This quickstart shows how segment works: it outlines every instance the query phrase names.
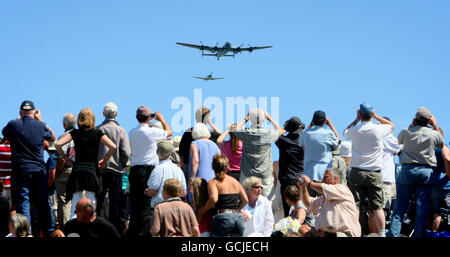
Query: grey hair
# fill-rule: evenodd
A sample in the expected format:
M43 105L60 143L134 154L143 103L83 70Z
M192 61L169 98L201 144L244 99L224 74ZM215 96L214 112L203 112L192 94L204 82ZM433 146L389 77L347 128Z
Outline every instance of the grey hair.
M105 117L106 118L110 119L114 118L117 114L118 109L117 105L113 102L109 102L105 104L103 114Z
M337 169L332 168L334 169L329 169L329 170L331 173L333 178L336 177L338 177L338 184L342 184L342 176L344 174L340 174L342 173Z
M210 138L211 136L211 134L205 124L201 123L196 123L193 128L192 133L192 138L195 140L197 140L201 138Z
M243 182L243 186L246 191L250 191L249 190L253 185L257 184L261 184L262 182L261 178L256 177L254 176L250 176L252 177L247 177Z
M63 118L63 124L68 128L74 128L76 126L77 122L77 120L74 114L70 113L66 113Z
M266 116L264 110L258 109L254 110L250 110L249 112L249 116L251 123L251 127L254 128L258 128L262 127L262 126L266 120Z
M31 228L29 223L27 217L21 214L15 213L11 218L11 223L14 229L17 238L18 237L27 237L31 235Z
M173 152L174 150L173 145L167 140L162 140L157 143L157 153L161 160L165 160L169 158Z

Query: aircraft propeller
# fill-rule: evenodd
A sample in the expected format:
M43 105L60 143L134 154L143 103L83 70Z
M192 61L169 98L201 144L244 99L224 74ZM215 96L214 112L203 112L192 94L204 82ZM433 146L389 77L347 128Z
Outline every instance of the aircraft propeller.
M213 53L217 51L218 49L218 42L217 42L215 47L211 49L212 51L211 52Z
M238 47L234 50L234 52L235 54L240 52L241 48L243 44L243 43Z

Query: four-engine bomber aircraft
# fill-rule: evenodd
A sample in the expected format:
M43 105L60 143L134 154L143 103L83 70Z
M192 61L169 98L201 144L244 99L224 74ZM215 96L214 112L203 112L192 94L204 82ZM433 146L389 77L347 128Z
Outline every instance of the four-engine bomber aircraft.
M241 46L237 47L236 46L232 46L230 42L226 42L223 46L224 47L217 47L218 43L217 41L216 46L213 47L209 46L205 46L200 40L201 44L201 45L182 43L176 42L176 44L183 46L194 48L198 49L202 51L202 56L215 56L218 61L220 57L233 57L234 59L235 54L239 53L243 51L247 51L250 53L254 50L264 49L266 48L270 48L273 46L257 46L253 47L249 45L249 47L242 47L242 43ZM212 53L213 54L204 54L204 51L208 51ZM226 54L229 53L232 52L232 54Z
M209 80L214 80L223 79L225 78L216 78L212 77L212 73L214 72L211 72L210 74L205 77L192 77L194 78L201 79L205 81L205 82Z

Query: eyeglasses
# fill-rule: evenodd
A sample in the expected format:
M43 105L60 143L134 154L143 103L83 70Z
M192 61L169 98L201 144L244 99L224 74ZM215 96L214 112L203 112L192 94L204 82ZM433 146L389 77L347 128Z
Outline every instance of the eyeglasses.
M263 187L262 186L258 186L254 185L253 187L252 185L252 188L259 189L263 189Z

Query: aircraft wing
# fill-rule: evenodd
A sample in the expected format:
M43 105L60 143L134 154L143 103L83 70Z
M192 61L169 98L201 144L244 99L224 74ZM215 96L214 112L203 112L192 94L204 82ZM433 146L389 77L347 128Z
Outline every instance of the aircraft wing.
M179 45L183 46L197 49L201 50L212 51L212 50L214 47L207 46L201 45L191 44L176 42L177 45Z
M206 82L207 78L201 77L200 77L193 77L193 78L205 80Z
M225 78L212 78L212 80L216 80L223 79Z
M254 50L258 50L263 49L270 48L273 46L256 46L254 47L246 47L240 48L240 51L247 51L252 52Z

